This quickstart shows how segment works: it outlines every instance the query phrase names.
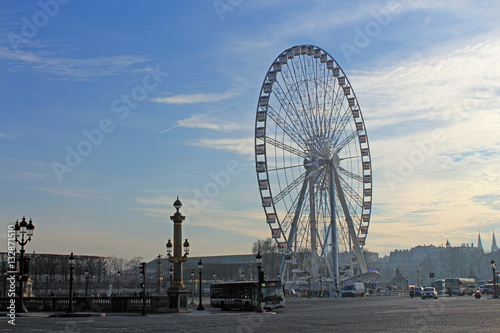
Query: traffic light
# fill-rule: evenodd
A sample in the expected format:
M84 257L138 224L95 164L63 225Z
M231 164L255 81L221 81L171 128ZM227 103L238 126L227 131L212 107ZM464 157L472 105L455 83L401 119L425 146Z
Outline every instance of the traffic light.
M24 264L23 271L25 274L29 274L30 270L30 266L29 264L30 258L24 258Z
M260 282L264 282L265 280L265 276L264 271L260 271L259 274L258 278Z
M20 259L18 259L18 263L20 263L19 267L17 270L18 272L22 272L24 274L29 274L29 264L30 258L26 257L24 257L22 261L22 263Z
M140 287L143 288L145 288L145 284L143 283L141 283Z
M139 267L139 273L143 275L145 275L146 271L146 262L142 262Z

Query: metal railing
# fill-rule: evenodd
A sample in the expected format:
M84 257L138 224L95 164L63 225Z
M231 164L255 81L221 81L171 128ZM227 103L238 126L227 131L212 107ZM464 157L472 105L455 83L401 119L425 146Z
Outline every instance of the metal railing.
M75 312L81 311L102 312L138 312L142 311L143 301L142 297L136 296L93 297L77 296L73 298L73 307ZM24 305L28 311L66 311L69 307L69 297L49 296L47 297L24 297ZM146 296L146 309L150 312L164 312L168 307L168 297L164 296ZM0 298L0 310L5 311L10 303L11 298Z

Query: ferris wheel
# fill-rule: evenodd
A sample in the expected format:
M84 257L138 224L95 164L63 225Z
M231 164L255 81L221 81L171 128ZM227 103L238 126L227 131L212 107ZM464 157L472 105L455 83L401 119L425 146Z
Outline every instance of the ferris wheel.
M365 125L357 99L346 75L334 59L325 51L313 45L300 45L287 49L278 56L268 70L261 89L257 107L255 127L255 156L258 185L267 222L283 256L280 271L281 278L288 282L314 281L331 284L332 289L337 289L338 283L355 275L368 274L362 251L367 236L371 213L372 189L372 170L370 152Z

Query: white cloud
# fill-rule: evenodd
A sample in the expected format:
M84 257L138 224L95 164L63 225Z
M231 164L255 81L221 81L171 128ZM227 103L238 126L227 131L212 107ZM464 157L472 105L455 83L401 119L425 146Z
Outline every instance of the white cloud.
M4 138L7 139L12 140L16 139L14 137L1 132L0 133L0 138Z
M175 104L179 105L184 104L203 103L210 102L216 102L225 100L230 99L240 94L240 92L229 91L231 92L219 93L209 93L187 94L180 94L172 96L164 97L159 97L151 99L151 101L159 103L171 104Z
M214 119L208 119L203 115L196 114L188 118L177 121L179 127L191 128L210 129L221 131L230 131L245 128L241 124L235 123L225 122L220 120Z
M186 217L186 222L194 226L201 226L235 232L242 235L260 238L269 238L269 229L266 227L262 212L257 210L253 211L231 210L224 206L225 200L219 199L213 200L198 197L197 193L190 189L181 199L183 205L182 212ZM172 197L158 196L138 198L134 199L142 206L135 209L135 210L143 212L148 216L155 218L164 218L171 215L172 211L172 207L165 207L165 202L171 201ZM210 200L208 204L203 200ZM256 224L260 226L257 229Z
M28 187L28 189L45 192L48 193L68 197L87 198L103 200L112 200L105 191L100 190L84 189L78 188L80 189L71 189L57 188L35 187Z
M99 57L83 59L77 59L49 56L45 54L17 50L13 51L5 47L0 47L0 59L4 59L12 63L17 64L22 63L24 68L29 68L53 75L61 79L72 80L89 80L95 77L108 76L115 75L135 64L146 62L151 60L149 57L132 55L119 55L107 57ZM22 67L14 65L14 71Z
M254 137L246 137L248 138L230 139L212 139L206 138L195 141L191 141L187 142L188 145L207 148L212 149L224 150L233 152L253 158L254 154Z
M379 68L375 71L355 74L350 78L368 120L368 128L393 127L397 124L408 123L418 120L440 121L443 125L451 120L461 120L471 116L475 111L492 107L491 101L498 100L495 91L500 91L500 63L498 56L500 49L500 41L490 41L463 48L447 54L430 55L424 59L402 62L391 68Z

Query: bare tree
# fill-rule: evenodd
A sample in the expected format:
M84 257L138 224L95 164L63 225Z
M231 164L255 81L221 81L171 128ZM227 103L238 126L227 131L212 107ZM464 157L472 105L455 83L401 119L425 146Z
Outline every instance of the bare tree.
M258 253L259 251L262 256L263 268L264 272L268 278L272 279L276 278L279 272L279 268L281 261L281 255L278 251L277 245L274 239L269 238L267 239L259 239L253 243L252 250L253 255Z

